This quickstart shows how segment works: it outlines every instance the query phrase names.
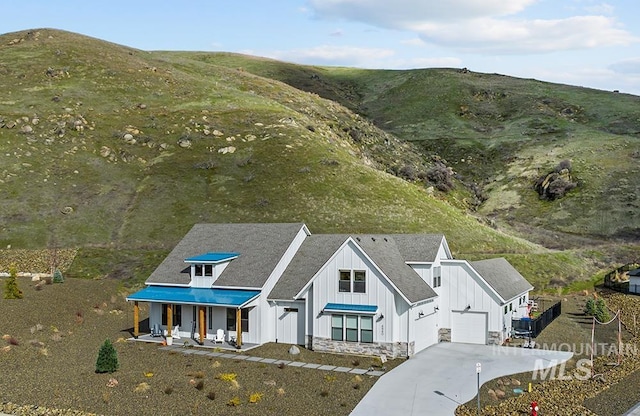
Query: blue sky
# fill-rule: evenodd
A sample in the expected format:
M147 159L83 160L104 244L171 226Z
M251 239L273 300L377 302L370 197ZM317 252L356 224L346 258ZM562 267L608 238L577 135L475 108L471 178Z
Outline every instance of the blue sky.
M558 0L237 0L181 1L113 0L105 2L66 0L11 0L10 12L0 24L0 33L40 28L62 29L145 50L186 50L238 52L304 64L386 69L441 67L467 68L473 70L630 93L640 96L640 1Z

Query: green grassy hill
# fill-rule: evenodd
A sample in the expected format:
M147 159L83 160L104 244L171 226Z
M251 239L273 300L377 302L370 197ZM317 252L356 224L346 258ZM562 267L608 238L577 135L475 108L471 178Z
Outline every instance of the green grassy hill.
M420 120L424 100L402 101L396 92L409 77L428 77L429 71L367 71L302 67L239 55L141 51L67 32L44 29L0 35L0 166L0 247L43 248L51 245L81 248L74 273L90 278L96 273L124 276L131 265L142 278L160 257L156 253L171 248L195 222L276 222L305 221L313 232L443 232L458 257L506 256L538 287L587 279L608 261L600 250L554 252L499 229L460 208L469 193L458 184L451 194L429 193L420 181L408 182L388 173L405 166L428 170L430 161L422 152L448 155L443 140L407 135L412 125L432 124L435 131L446 131L446 117L470 134L471 124L430 103L430 111L438 113L438 121ZM509 168L488 163L485 169L496 181L518 182L508 178ZM305 92L291 80L295 78L324 85L322 90ZM426 150L429 142L440 143L436 150ZM544 229L544 224L531 220L529 224ZM454 71L443 71L453 77L463 77ZM500 205L488 214L506 209ZM514 216L520 208L509 207ZM447 105L442 97L438 105Z
M550 230L568 235L640 241L640 97L616 93L456 69L436 69L393 71L306 67L232 54L198 55L199 60L245 69L260 75L274 78L341 103L371 120L382 129L417 146L425 155L438 154L467 182L479 184L487 201L479 208L480 213L504 225L510 225L545 243L552 243L540 230ZM552 202L541 200L533 189L536 178L550 171L562 160L571 160L572 175L579 186L563 198ZM574 245L584 243L579 238Z

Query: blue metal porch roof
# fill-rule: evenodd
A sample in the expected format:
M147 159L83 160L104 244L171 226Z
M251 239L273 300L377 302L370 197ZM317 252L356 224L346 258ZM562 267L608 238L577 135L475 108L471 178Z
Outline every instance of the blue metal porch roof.
M232 307L240 307L257 297L261 291L253 290L223 289L161 286L149 286L127 297L128 301L137 301L161 303L188 304Z
M348 313L371 314L375 314L378 307L375 305L369 305L347 304L331 303L327 303L323 309L324 312L344 312Z
M209 263L215 263L232 259L238 257L241 253L231 252L210 252L191 257L185 259L185 262L192 263L202 263L200 262Z

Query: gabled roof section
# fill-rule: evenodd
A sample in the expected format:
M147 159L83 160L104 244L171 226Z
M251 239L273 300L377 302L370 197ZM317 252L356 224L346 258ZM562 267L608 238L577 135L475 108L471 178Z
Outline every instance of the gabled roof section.
M436 292L407 264L396 243L395 236L385 235L354 235L354 240L393 284L410 303L414 303L432 298L437 296Z
M470 262L469 263L488 284L506 301L507 301L523 293L533 289L532 285L504 258L496 258L492 259Z
M206 253L184 259L186 263L218 263L231 260L239 256L240 253L210 252Z
M452 256L445 238L444 234L392 234L390 236L395 242L400 252L403 256L405 262L434 262L437 256L441 245L444 247L447 258L452 258Z
M311 235L307 237L290 263L268 296L268 299L279 300L292 300L303 288L318 272L348 238L348 235L319 234L317 235Z
M432 298L438 296L433 290L405 261L405 257L401 254L394 237L390 235L312 235L307 238L267 298L274 300L289 300L295 298L347 240L353 241L373 262L407 301L413 303ZM420 237L415 242L420 245ZM434 236L433 240L441 241Z
M241 253L238 257L231 261L215 282L215 287L256 288L261 288L301 229L306 229L305 225L301 223L276 224L272 223L260 224L196 224L192 228L148 278L145 284L168 285L188 285L190 281L189 266L185 267L184 260L198 253L208 252L215 253Z

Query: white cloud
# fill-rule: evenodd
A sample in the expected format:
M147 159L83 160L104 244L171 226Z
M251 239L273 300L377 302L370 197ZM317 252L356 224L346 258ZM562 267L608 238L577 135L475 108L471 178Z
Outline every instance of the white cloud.
M627 45L639 40L627 32L616 27L615 22L610 18L599 16L577 16L565 19L547 20L526 20L518 21L487 18L469 20L463 25L444 23L427 23L412 28L427 42L450 47L467 52L505 54L542 53L562 50L581 49L618 45Z
M381 64L375 64L382 60L387 59L395 55L394 50L379 48L365 48L345 46L322 45L316 47L305 49L297 49L285 51L279 51L267 52L266 56L275 59L299 63L307 63L317 65L338 65L368 68L382 68Z
M427 43L418 37L415 38L407 39L399 43L410 46L425 46L426 44Z
M556 19L536 19L524 17L524 11L539 0L397 0L392 2L388 0L310 0L309 4L314 8L316 15L320 17L346 19L381 27L414 32L426 43L453 48L457 50L472 53L513 54L542 53L556 51L625 45L640 41L619 25L616 19L599 14L578 16ZM608 3L590 4L592 11L608 14L614 11Z
M616 73L625 74L629 74L640 75L640 57L635 57L637 58L632 58L613 63L609 67L609 69Z
M613 15L614 11L614 7L610 4L606 3L598 3L600 4L590 5L586 6L585 9L588 13L592 14L603 15Z
M538 0L397 0L393 1L385 0L310 0L309 4L313 7L317 16L327 18L342 18L390 28L398 28L405 25L427 20L460 20L490 16L504 16L518 13Z

